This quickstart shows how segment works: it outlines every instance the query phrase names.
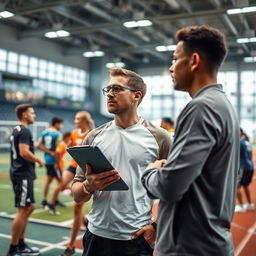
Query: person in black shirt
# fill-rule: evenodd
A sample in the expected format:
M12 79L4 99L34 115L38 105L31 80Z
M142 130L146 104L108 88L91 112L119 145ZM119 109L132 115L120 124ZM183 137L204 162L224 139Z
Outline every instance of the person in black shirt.
M34 153L34 145L31 133L27 126L33 124L36 116L32 105L28 104L19 104L15 110L20 124L15 127L10 138L11 146L11 159L10 176L13 186L15 197L15 206L18 210L12 225L12 235L11 244L7 256L29 255L33 255L35 256L40 254L39 250L31 249L24 241L24 236L28 220L35 207L35 204L33 190L33 182L36 177L35 170L35 163L37 162L40 167L44 166L44 161L36 156Z

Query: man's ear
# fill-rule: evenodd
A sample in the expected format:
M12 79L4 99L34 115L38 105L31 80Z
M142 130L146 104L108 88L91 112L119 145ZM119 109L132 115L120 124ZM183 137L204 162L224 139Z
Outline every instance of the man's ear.
M138 91L134 92L134 100L137 102L139 102L142 97L142 92L141 91Z
M199 54L200 53L195 52L191 55L190 60L191 71L195 71L199 66L201 62L201 58Z
M21 118L27 118L27 112L25 112L27 111L23 112Z

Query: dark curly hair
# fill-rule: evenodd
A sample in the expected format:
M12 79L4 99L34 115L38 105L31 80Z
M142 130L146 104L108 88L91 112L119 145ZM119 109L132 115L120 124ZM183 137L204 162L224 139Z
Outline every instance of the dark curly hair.
M204 25L200 26L189 26L181 29L177 31L175 36L177 41L183 41L185 50L188 54L192 54L194 52L198 52L201 58L205 59L207 64L210 71L217 71L217 70L225 58L228 50L226 43L225 35L219 30L209 26Z

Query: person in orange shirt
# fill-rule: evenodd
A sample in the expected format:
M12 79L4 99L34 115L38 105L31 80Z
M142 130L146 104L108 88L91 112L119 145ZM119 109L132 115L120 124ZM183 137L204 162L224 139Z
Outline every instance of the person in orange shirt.
M85 111L81 111L76 114L75 119L75 124L77 129L73 131L71 135L69 147L78 145L82 144L83 141L89 132L95 127L94 122L89 113ZM65 251L61 256L70 256L75 254L75 249L74 244L76 240L76 237L80 229L81 224L83 220L83 211L82 211L84 203L74 203L74 217L73 228L72 226L70 241ZM52 199L50 204L52 208L55 203L57 199L58 193L66 188L68 184L72 181L76 173L77 164L72 158L71 160L68 169L63 171L63 175L62 184L54 191Z
M68 144L69 146L71 136L71 132L65 132L63 135L63 139L62 141L58 143L56 150L56 162L57 168L60 173L63 173L65 166L64 156L66 152L67 146ZM61 178L60 184L56 186L53 192L53 197L50 204L49 205L49 212L54 215L58 215L60 214L56 209L56 204L59 192L60 192L60 188L64 187L63 186L63 182Z
M64 155L65 155L67 147L70 143L71 137L71 132L68 131L63 134L63 141L61 141L58 145L56 150L57 156L56 155L57 161L58 169L62 171L64 171L65 167Z

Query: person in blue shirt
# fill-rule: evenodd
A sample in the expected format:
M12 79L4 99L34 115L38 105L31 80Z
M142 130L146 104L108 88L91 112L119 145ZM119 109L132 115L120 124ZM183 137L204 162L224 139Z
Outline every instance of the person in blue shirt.
M62 139L62 135L60 131L62 127L63 121L64 120L58 117L53 117L52 120L52 126L48 129L42 132L41 136L38 141L37 145L38 149L42 150L44 153L45 164L47 173L46 181L45 181L43 193L43 199L41 203L42 207L48 209L49 205L47 201L47 196L49 191L49 187L51 183L55 178L59 184L62 180L61 178L62 174L61 171L57 169L56 155L56 151L57 145ZM61 203L57 199L56 204L60 206L65 206Z
M251 200L251 196L249 188L250 183L251 183L254 171L254 166L252 158L252 147L249 142L249 138L246 134L241 128L240 131L240 174L241 178L239 182L237 193L237 199L239 204L235 207L235 212L245 212L246 210L250 210L254 208L254 205ZM248 203L244 204L243 205L242 194L242 190L244 190L244 193Z

